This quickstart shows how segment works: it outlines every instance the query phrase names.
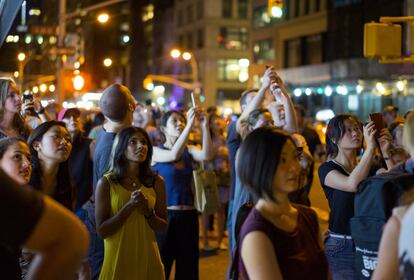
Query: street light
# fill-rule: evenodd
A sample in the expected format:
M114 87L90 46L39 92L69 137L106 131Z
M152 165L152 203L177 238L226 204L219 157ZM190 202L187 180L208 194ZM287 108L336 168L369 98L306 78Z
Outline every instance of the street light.
M22 52L21 52L17 54L18 64L19 81L20 91L22 90L23 86L23 76L24 66L26 58L26 54Z
M109 15L106 13L102 13L97 16L97 21L100 23L104 24L108 22L109 20Z
M106 67L110 67L112 64L113 63L111 58L105 58L103 61L103 65Z
M198 74L198 64L196 59L194 55L188 51L182 52L178 49L172 49L170 53L171 57L175 59L179 58L181 56L184 60L189 61L190 61L191 65L192 75L193 84L194 88L194 92L199 93L200 93L200 86Z

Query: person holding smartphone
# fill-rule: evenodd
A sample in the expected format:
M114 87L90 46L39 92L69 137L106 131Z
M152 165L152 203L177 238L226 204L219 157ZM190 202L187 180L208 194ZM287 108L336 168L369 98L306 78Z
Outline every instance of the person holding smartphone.
M161 119L161 131L164 133L166 141L161 147L154 147L152 159L153 170L158 172L158 174L164 178L167 191L167 220L168 222L166 231L158 234L157 238L165 273L165 278L169 279L170 272L174 261L176 261L175 272L175 279L198 279L199 275L198 265L199 251L199 233L198 216L197 211L194 206L194 195L192 189L192 183L193 161L204 161L212 159L212 144L208 122L208 118L204 115L201 115L200 108L193 107L188 110L186 117L180 111L169 111L165 113ZM188 145L187 141L197 115L201 116L202 140L202 149L196 146Z

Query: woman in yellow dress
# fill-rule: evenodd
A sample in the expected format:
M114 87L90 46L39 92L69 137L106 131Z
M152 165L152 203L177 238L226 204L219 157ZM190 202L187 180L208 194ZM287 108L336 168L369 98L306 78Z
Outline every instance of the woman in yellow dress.
M109 171L98 183L95 197L96 209L96 225L98 234L104 239L104 260L99 279L104 280L121 279L165 279L164 272L154 232L166 228L166 219L165 184L162 178L151 171L150 162L152 155L152 146L147 134L142 128L130 127L124 129L117 135L113 145Z

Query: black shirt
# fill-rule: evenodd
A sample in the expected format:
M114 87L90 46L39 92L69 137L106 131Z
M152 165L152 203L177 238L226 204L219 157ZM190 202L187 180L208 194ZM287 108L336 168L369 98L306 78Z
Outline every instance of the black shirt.
M305 139L308 145L310 151L312 155L313 156L318 145L321 145L321 142L319 136L316 131L316 130L310 127L304 127L301 134Z
M346 235L351 235L350 228L350 220L354 215L354 192L347 192L332 188L326 185L325 184L325 179L328 173L333 170L337 170L344 175L347 176L349 175L341 166L332 161L327 161L320 166L318 172L320 180L322 186L329 204L330 210L329 226L329 230L335 233Z
M2 222L2 228L0 231L0 267L1 279L21 279L21 271L19 265L19 247L27 240L38 221L43 211L43 200L37 192L33 191L27 186L21 186L12 180L0 170L0 219Z
M227 136L226 143L228 148L229 154L229 161L231 169L230 172L230 179L231 177L230 186L230 200L233 200L234 196L235 186L236 175L235 166L235 160L237 151L240 146L241 142L241 138L236 129L236 121L232 121L229 125L227 129Z

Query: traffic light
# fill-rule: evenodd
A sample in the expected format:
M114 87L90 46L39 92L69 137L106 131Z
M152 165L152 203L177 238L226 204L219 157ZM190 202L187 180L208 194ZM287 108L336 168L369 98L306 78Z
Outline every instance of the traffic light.
M400 57L402 52L402 36L401 25L388 23L377 23L374 22L370 23L366 23L364 26L364 56L369 58L376 57Z
M283 15L283 0L268 0L268 13L270 17L277 18L281 18Z

